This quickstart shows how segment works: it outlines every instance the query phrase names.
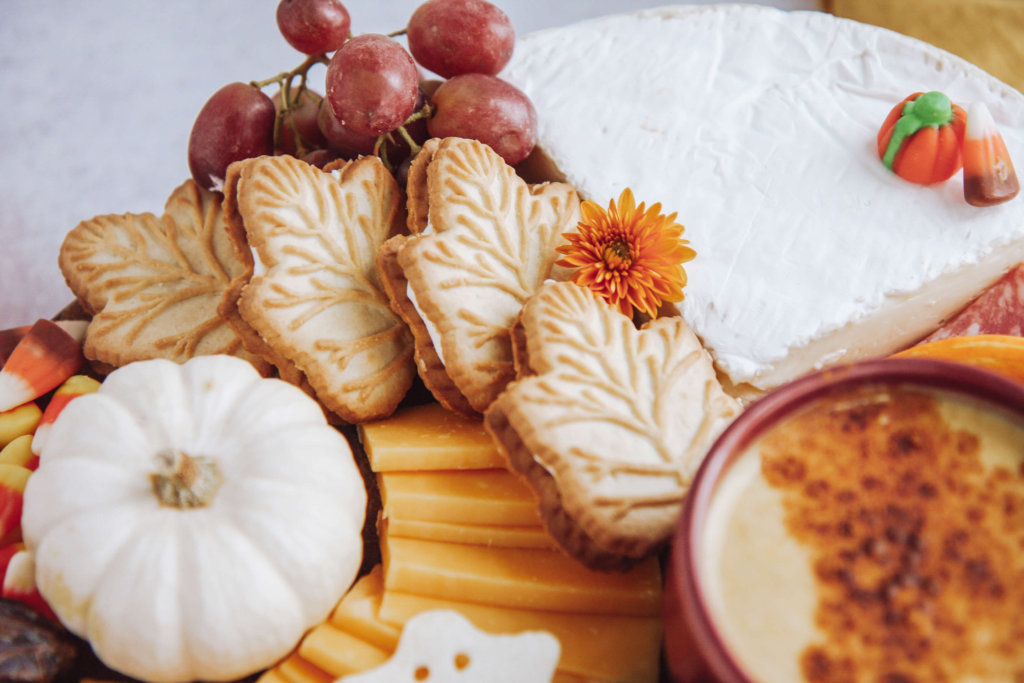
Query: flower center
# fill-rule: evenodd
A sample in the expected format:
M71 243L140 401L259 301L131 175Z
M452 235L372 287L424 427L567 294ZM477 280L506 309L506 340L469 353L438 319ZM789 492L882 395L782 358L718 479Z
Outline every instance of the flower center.
M629 243L623 240L619 240L609 243L603 248L602 259L608 268L617 269L626 269L631 265L632 261L631 252Z

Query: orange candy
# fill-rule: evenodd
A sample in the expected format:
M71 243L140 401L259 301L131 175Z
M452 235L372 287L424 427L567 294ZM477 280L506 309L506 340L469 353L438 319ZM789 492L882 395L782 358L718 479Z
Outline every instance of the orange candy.
M14 328L0 330L0 367L4 364L18 344L28 332L31 327L27 325Z
M23 504L23 496L24 490L32 471L22 466L10 464L0 464L0 545L20 540L21 534L20 526Z
M6 411L38 398L58 386L72 375L82 366L84 359L80 343L59 324L45 320L38 320L15 347L0 372L0 411Z
M907 97L892 109L880 127L876 140L879 157L888 168L904 179L918 184L927 185L944 181L953 176L962 166L961 147L965 128L966 112L959 106L951 103L944 94L936 92L917 92Z
M972 105L969 109L963 146L964 182L964 195L967 202L975 206L990 206L1010 200L1019 193L1019 183L1007 148L986 105L979 102Z
M74 375L69 378L55 391L42 415L31 444L32 453L38 455L41 451L42 446L48 436L50 428L58 416L71 401L79 396L96 392L100 386L100 382L90 377L83 375Z

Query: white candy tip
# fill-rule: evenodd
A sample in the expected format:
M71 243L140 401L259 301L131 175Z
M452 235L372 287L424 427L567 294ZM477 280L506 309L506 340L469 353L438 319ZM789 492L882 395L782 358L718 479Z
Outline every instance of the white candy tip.
M25 379L10 372L0 371L0 412L11 410L36 398L34 389Z
M980 139L985 137L997 129L993 117L984 102L973 102L968 109L965 132L965 137Z

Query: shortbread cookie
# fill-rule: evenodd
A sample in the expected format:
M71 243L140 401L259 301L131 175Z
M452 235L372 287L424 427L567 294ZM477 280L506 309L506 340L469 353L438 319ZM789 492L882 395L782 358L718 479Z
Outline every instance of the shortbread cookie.
M446 409L464 416L479 417L477 412L447 374L445 367L434 347L433 339L408 294L408 285L397 257L398 253L407 241L407 236L398 235L384 243L378 253L377 262L383 288L387 295L392 307L408 325L414 337L414 356L417 372L430 392Z
M454 610L438 609L419 613L405 624L395 653L388 662L372 670L342 677L338 683L414 683L421 680L436 683L482 682L493 683L542 683L551 681L558 663L561 649L558 639L546 631L527 631L516 634L490 634L477 629L470 621Z
M707 353L680 317L658 318L637 329L631 319L616 311L591 291L568 282L546 283L521 311L523 344L520 349L523 377L511 384L486 412L485 425L514 470L524 475L539 497L542 517L556 540L581 561L595 568L625 568L654 551L670 537L692 478L714 438L741 411L737 402L722 391Z
M260 157L243 165L235 182L233 201L254 257L254 275L238 289L237 312L276 357L282 357L303 374L322 404L346 422L360 422L389 415L402 399L413 380L412 335L392 310L380 286L375 258L381 243L405 228L400 188L377 157L364 157L330 173L288 156Z
M424 383L444 405L468 414L483 412L514 376L510 330L524 302L553 274L563 233L575 229L579 219L579 201L574 189L562 183L528 186L490 147L475 141L450 137L424 150L414 163L410 179L419 190L411 190L410 202L416 204L425 186L427 224L419 234L398 238L386 248L397 267L382 265L393 306L407 322L417 339L417 362ZM450 383L438 382L438 369L442 368ZM422 208L413 207L413 213L423 215Z
M230 354L249 360L263 375L271 372L268 364L245 350L237 334L218 316L217 308L232 279L244 271L245 266L237 257L229 239L220 194L206 191L190 180L175 189L166 204L164 215L159 217L149 213L99 216L78 224L66 237L60 249L59 264L63 275L85 310L93 315L87 331L84 348L87 357L103 365L116 367L140 360L163 358L181 363L197 355Z
M430 138L425 142L420 151L413 159L408 170L406 187L408 216L407 221L407 226L410 233L417 234L423 232L429 223L428 211L429 207L429 196L427 168L433 159L441 140L437 138Z
M273 347L266 343L256 330L244 319L238 309L238 304L243 288L250 282L255 270L255 260L245 232L244 220L239 211L237 191L243 169L259 158L251 158L232 163L227 169L224 184L224 210L229 234L238 259L245 267L230 283L218 308L218 313L237 333L246 349L251 353L262 358L275 367L280 378L303 389L308 395L315 396L313 389L304 375L291 360L277 352Z

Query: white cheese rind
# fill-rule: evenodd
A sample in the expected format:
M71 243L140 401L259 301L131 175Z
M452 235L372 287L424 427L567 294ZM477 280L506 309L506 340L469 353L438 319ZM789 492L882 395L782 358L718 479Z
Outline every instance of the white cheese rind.
M768 388L827 363L894 351L925 335L1011 265L1024 259L1024 207L1020 199L981 210L964 202L961 174L940 185L921 187L902 180L881 166L874 147L878 127L894 104L915 91L941 90L958 104L985 101L1013 157L1024 159L1024 96L965 61L922 42L885 30L816 12L786 12L758 6L718 5L667 8L609 17L523 37L502 76L527 93L539 112L539 146L583 197L605 204L629 186L639 202L661 202L666 213L676 212L698 257L686 266L689 280L680 310L730 381Z

